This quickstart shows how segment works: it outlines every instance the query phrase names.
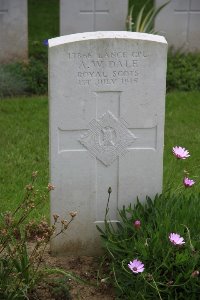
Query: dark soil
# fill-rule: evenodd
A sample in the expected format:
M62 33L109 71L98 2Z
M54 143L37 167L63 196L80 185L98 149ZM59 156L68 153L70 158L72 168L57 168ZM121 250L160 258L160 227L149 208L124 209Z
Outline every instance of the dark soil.
M101 274L102 275L98 276L98 271L100 267L100 258L88 257L84 256L78 257L54 257L50 255L49 248L45 252L43 259L43 264L48 268L58 268L74 274L80 278L85 281L89 284L81 284L71 279L66 280L63 276L57 275L51 275L47 282L41 282L38 286L36 290L30 295L30 300L76 300L74 299L80 300L84 299L91 300L111 300L115 299L114 292L113 288L107 282L108 273L106 273L106 266L101 270Z

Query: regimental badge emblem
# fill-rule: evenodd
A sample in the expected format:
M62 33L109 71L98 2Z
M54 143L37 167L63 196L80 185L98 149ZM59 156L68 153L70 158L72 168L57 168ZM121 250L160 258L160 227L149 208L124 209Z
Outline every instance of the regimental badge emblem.
M124 155L128 150L127 148L133 144L136 139L134 135L126 126L123 121L115 117L112 113L108 111L99 118L98 120L94 119L89 123L89 130L85 134L81 136L79 141L84 147L88 149L89 152L106 166L108 166L112 164L114 160L118 157Z

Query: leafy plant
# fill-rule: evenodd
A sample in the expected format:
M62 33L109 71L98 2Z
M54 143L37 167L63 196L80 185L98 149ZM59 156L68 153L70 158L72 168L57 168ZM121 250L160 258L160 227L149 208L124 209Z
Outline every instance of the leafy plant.
M70 213L71 218L68 222L64 220L60 221L60 229L55 234L56 225L59 221L59 215L53 215L54 221L54 225L49 225L44 218L36 227L33 219L27 223L33 210L40 205L44 203L48 198L48 193L55 188L50 183L44 191L39 192L35 186L37 176L37 172L33 172L32 176L31 183L26 186L23 200L17 208L12 212L1 213L0 232L0 299L4 300L23 299L28 299L28 295L35 289L39 281L48 276L51 272L51 269L46 270L41 268L41 264L45 249L51 238L54 238L65 231L76 215L75 211ZM66 278L73 276L64 271L62 275ZM34 242L32 248L29 247L28 242L30 240ZM57 273L62 272L58 268ZM56 270L52 270L53 274Z
M131 5L129 11L127 19L127 31L142 32L155 34L156 33L153 28L155 18L159 13L159 12L172 0L168 1L156 9L153 7L146 13L145 13L147 5L148 2L143 5L138 14L135 22L134 23L133 18L134 4Z
M49 284L49 288L51 292L51 294L54 298L56 300L71 300L72 298L69 291L69 286L66 281L66 278L55 278L54 280L50 280Z
M110 268L112 272L111 280L114 282L119 299L199 299L200 289L199 281L200 259L199 250L200 246L198 212L200 199L200 195L187 198L183 195L179 196L167 195L162 195L156 197L153 201L148 197L145 204L139 202L133 207L123 208L119 213L122 222L118 224L115 230L108 221L105 221L105 231L101 231L102 240L105 248L110 259ZM135 274L129 270L128 265L133 259L139 259L144 265L145 271L140 274ZM177 246L172 244L169 239L170 232L178 232L186 241L185 245L181 246ZM141 226L139 229L134 226L134 222L141 219Z
M179 191L172 193L169 191L157 196L153 199L147 197L145 202L141 203L138 199L135 205L130 204L128 208L123 207L119 212L120 223L117 223L115 228L109 220L109 210L107 205L105 220L105 229L98 228L101 234L103 244L110 262L110 281L114 283L118 299L188 299L200 299L200 225L199 221L200 199L200 195L187 194L194 184L196 184L194 180L185 177L182 183L183 192ZM187 149L180 147L173 147L173 153L177 160L184 160L190 156ZM111 189L109 189L108 206L111 194Z
M4 65L0 66L0 98L9 97L20 95L45 94L47 93L48 72L47 71L47 62L45 63L32 57L27 63L16 63Z
M47 60L45 63L39 60L32 57L31 57L28 64L24 65L24 77L26 81L27 85L27 87L25 91L25 93L30 95L35 94L41 95L42 94L46 94L48 89L48 71Z
M168 56L167 77L167 91L176 90L185 91L200 90L200 54L198 53L182 53L179 51L174 52L170 49Z
M16 63L12 64L6 65L1 65L0 68L0 98L6 97L10 97L15 95L19 95L23 94L27 87L27 84L25 79L23 75L22 67L22 63Z

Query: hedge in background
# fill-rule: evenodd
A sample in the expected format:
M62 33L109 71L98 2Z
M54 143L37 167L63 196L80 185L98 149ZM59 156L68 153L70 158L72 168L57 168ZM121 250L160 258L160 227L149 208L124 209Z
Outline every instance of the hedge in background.
M200 53L192 53L184 54L180 52L173 53L169 51L168 59L167 82L167 91L175 90L184 91L189 91L200 90Z
M15 63L7 65L0 65L0 98L11 97L19 95L35 95L33 94L39 95L46 94L48 89L48 73L47 68L48 70L47 64L43 62L32 57L28 63Z
M31 57L28 63L17 63L9 65L4 65L0 66L0 98L1 98L19 95L35 95L47 94L48 88L48 74L47 57L44 59L36 59L35 57ZM175 53L169 52L168 58L167 81L167 92L175 90L180 91L200 91L200 53L194 53L184 54L179 52Z
M4 65L0 66L0 98L22 95L34 95L47 94L48 88L47 54L49 50L43 44L43 40L54 37L59 35L59 1L55 0L45 0L41 1L35 0L28 0L29 28L29 59L28 63L17 63L9 65ZM200 53L183 55L181 52L174 53L170 50L168 58L167 85L167 91L177 90L182 91L200 91ZM139 12L145 3L146 5L144 13L149 11L153 5L153 0L129 0L129 10L132 5L134 5L133 14L133 21L135 21Z

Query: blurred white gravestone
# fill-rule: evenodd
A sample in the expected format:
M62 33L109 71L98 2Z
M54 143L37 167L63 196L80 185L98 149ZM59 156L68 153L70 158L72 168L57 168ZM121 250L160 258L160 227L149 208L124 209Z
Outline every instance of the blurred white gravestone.
M199 51L200 49L200 0L173 0L157 15L155 23L155 30L158 31L166 37L169 46L173 46L174 49L192 52ZM158 7L167 1L164 0L156 0L156 6Z
M74 33L94 31L105 30L110 30L108 31L117 30L125 30L126 22L126 18L128 10L128 0L72 0L60 0L60 35L72 34Z
M23 60L27 59L28 51L28 34L27 11L27 0L0 0L0 63L6 63L19 60Z
M49 40L49 82L50 104L50 149L51 181L56 187L51 196L51 213L59 214L64 219L68 218L67 211L78 211L77 216L65 235L52 240L51 248L54 254L98 255L101 251L99 236L96 225L103 225L108 195L108 187L112 187L109 215L110 220L114 223L119 221L117 209L134 202L137 196L143 201L147 195L152 197L162 191L164 122L167 44L164 37L139 33L123 32L97 32L69 35Z

